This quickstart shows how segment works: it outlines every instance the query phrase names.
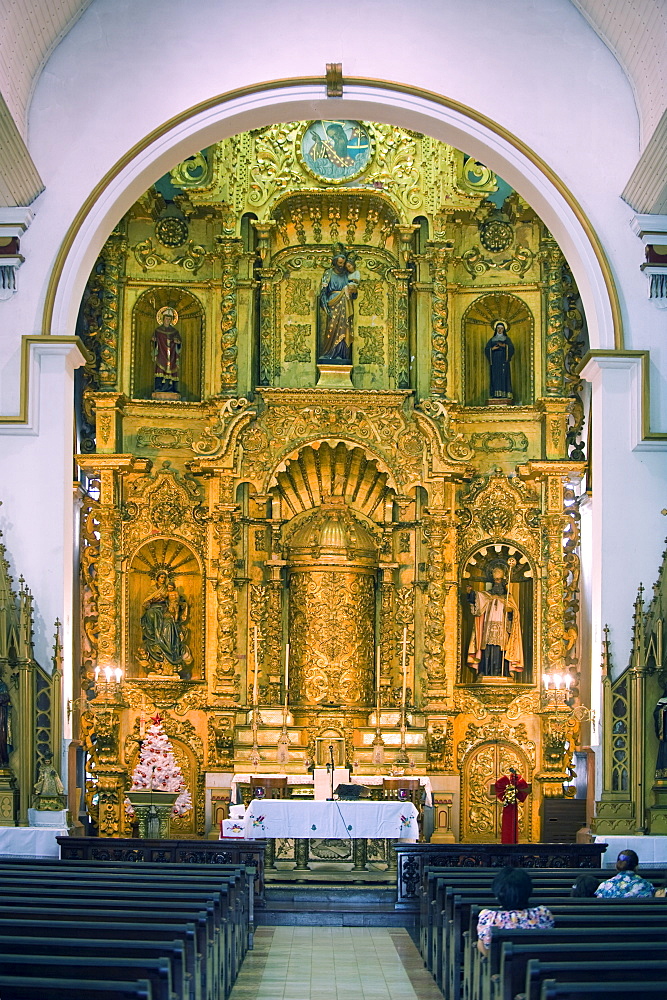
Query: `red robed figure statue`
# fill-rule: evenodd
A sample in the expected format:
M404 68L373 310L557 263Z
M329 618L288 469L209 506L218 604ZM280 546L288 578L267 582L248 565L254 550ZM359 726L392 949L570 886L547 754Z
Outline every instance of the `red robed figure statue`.
M524 802L531 790L531 786L515 769L509 768L509 776L504 775L494 783L493 790L497 798L503 803L501 827L501 844L514 844L518 842L518 804Z

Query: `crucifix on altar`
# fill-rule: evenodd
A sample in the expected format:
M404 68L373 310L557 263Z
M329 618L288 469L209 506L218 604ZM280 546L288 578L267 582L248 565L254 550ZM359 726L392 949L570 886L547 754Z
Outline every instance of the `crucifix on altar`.
M519 804L524 802L532 790L532 785L526 781L515 768L509 767L509 775L503 775L490 786L489 793L490 797L498 799L502 804L501 837L501 844L513 844L518 843L518 810Z

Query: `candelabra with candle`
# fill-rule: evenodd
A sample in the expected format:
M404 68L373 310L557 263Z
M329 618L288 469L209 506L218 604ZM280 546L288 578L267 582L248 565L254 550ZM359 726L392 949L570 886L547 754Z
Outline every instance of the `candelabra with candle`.
M96 697L101 700L114 702L118 700L122 693L122 689L123 671L121 667L115 667L107 666L103 668L97 666L95 669L95 677Z
M250 756L250 761L254 767L260 763L261 759L258 742L258 728L260 719L259 715L258 698L258 629L256 625L253 628L253 643L254 663L253 686L252 725L252 737L253 741Z
M289 738L287 728L288 706L288 688L289 666L289 644L287 642L285 652L284 685L284 696L282 718L282 728L277 747L277 763L281 765L285 765L289 763Z
M376 706L375 710L376 734L373 741L372 762L377 767L382 767L385 759L385 745L381 730L381 650L379 644L376 648L376 669L375 698Z
M401 720L400 724L401 738L400 753L397 759L397 763L404 764L409 763L406 746L406 708L407 686L407 663L408 641L408 631L406 625L403 630L403 635L401 644L402 648L402 688L401 711Z
M561 671L544 672L542 676L542 684L540 694L540 704L542 709L554 709L559 710L568 709L571 716L575 718L578 722L589 721L595 731L596 721L595 711L582 704L574 705L571 691L576 681L568 671Z

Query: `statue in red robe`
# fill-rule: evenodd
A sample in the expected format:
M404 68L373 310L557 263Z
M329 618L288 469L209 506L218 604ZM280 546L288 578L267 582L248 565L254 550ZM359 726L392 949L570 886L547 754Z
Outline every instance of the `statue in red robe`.
M174 324L178 318L176 311L168 306L159 310L156 317L159 325L155 329L152 339L152 353L154 364L154 392L160 392L179 393L179 385L180 355L182 345L180 333Z
M513 844L518 842L518 805L526 799L530 791L530 786L520 774L511 767L509 775L504 775L495 782L494 789L497 798L503 803L501 827L501 844Z

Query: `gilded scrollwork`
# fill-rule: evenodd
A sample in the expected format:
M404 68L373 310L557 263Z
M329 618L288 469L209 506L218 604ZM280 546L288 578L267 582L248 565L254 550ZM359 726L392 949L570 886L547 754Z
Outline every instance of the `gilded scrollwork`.
M512 725L497 716L491 716L489 720L477 725L473 723L469 723L464 737L460 742L457 748L457 764L459 768L463 767L466 756L477 746L484 743L494 744L501 742L515 745L525 756L531 767L535 768L536 758L536 745L529 737L525 724L521 723Z
M434 396L447 396L448 358L448 325L449 321L448 286L448 271L454 244L448 242L442 244L432 243L429 250L429 259L433 284L431 326L431 391Z
M542 256L547 286L546 371L545 385L547 394L557 396L563 394L564 370L564 291L562 277L563 253L548 233L543 242Z
M243 251L243 246L240 240L223 237L216 237L217 247L222 266L221 279L222 296L220 304L220 389L223 394L235 394L237 387L238 372L237 359L238 355L237 338L238 334L237 323L237 296L238 260Z
M235 582L235 555L232 541L233 529L233 512L222 504L215 513L214 531L218 554L218 572L215 584L216 598L217 636L217 652L214 691L228 695L234 701L238 701L240 685L237 673L237 606Z

